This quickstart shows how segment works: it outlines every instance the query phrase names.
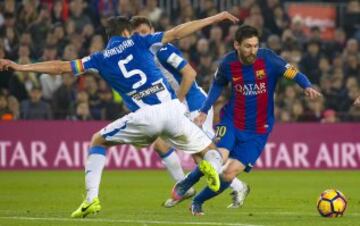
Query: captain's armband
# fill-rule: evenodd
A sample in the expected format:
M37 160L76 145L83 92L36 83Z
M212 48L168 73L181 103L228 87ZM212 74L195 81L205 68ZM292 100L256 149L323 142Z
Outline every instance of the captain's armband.
M291 80L295 78L296 74L299 72L297 68L294 66L290 64L288 64L284 67L286 67L286 69L283 75L285 78L290 79L291 79Z

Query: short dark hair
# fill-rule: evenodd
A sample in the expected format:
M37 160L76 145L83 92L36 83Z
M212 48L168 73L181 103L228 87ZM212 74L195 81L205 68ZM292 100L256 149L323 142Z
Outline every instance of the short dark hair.
M247 25L243 25L239 27L235 34L235 42L236 40L239 44L240 43L245 39L252 38L250 37L255 37L260 38L260 36L258 30L254 27Z
M151 28L153 28L152 22L146 17L142 16L133 16L130 21L131 24L133 28L136 28L141 25L144 24L150 27Z
M116 16L108 18L107 23L106 29L106 33L109 37L113 36L120 35L126 30L127 30L130 32L132 31L132 27L130 22L128 18L121 16Z

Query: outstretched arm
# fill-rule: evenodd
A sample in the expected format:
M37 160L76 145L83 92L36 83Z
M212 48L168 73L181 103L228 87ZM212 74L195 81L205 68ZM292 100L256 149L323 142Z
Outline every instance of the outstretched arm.
M286 72L285 70L284 76L288 78L288 79L292 79L300 86L301 86L304 90L305 95L309 97L311 101L317 98L322 96L322 94L318 91L312 87L312 85L307 76L300 72L295 69L294 70L296 71L295 76L292 77L287 75L289 75L289 68Z
M235 23L239 21L240 20L228 12L224 11L213 16L198 20L191 21L183 24L181 24L165 32L162 39L162 43L165 44L175 40L183 38L195 32L196 31L203 29L202 28L215 23L225 20L229 20Z
M312 85L310 81L306 75L302 73L294 66L288 63L272 51L268 51L269 55L272 62L279 71L279 75L281 75L287 79L295 81L298 85L304 89L305 95L309 97L311 101L312 100L322 96L322 94L312 87Z
M30 64L26 64L22 65L6 59L0 59L0 71L8 70L12 70L22 72L28 72L45 73L53 75L55 75L67 73L71 73L72 71L70 61L61 61L57 60L51 61L46 61L38 63Z

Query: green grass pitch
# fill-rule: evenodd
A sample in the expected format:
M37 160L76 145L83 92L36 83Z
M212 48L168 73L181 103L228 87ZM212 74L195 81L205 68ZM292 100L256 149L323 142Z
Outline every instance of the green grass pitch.
M344 225L349 226L360 225L360 176L359 171L267 171L255 170L249 174L244 174L239 177L251 185L251 192L243 208L239 209L225 209L230 202L229 190L204 205L206 215L202 217L192 217L188 209L190 202L185 201L175 208L167 209L161 207L161 202L168 197L173 184L166 171L160 170L156 171L104 171L100 197L103 209L100 214L84 219L70 219L69 214L76 209L83 199L84 179L82 171L0 171L0 226L31 225L43 226L56 225L77 225L81 226L118 225L122 226L127 225L141 226L158 225L208 225L231 226L257 226L264 225L287 226L314 225L319 226ZM321 192L328 188L336 188L343 192L348 200L348 207L345 213L344 217L331 219L320 217L316 209L316 201ZM200 191L203 182L196 187Z

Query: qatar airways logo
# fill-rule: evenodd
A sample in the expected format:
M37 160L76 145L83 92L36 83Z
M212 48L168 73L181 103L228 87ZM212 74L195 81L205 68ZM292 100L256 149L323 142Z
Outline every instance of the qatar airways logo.
M246 96L250 96L262 94L267 92L266 84L265 82L261 82L257 84L236 84L234 85L234 89L239 93Z

